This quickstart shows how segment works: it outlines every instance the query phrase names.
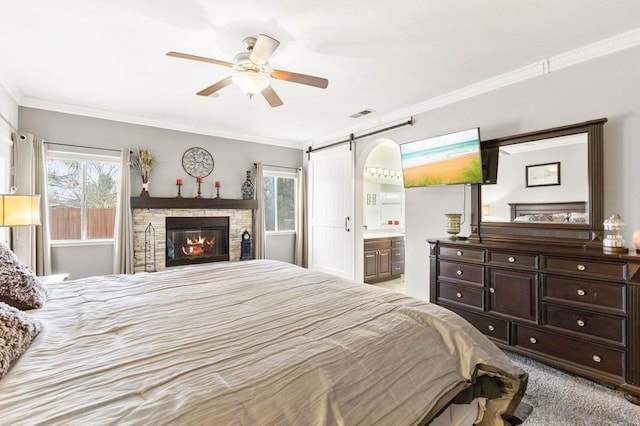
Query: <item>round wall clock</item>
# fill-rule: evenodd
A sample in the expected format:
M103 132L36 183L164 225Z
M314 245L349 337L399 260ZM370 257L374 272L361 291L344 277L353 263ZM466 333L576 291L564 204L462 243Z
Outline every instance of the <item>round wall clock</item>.
M182 164L185 171L192 177L206 177L214 170L214 160L211 154L203 148L197 147L193 147L184 152L182 159Z

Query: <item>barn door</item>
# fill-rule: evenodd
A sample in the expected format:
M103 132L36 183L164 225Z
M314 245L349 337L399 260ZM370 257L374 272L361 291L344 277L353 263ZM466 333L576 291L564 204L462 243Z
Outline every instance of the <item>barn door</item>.
M339 146L311 153L309 165L309 268L350 279L354 279L354 234L353 229L354 195L354 153L350 150L349 143Z

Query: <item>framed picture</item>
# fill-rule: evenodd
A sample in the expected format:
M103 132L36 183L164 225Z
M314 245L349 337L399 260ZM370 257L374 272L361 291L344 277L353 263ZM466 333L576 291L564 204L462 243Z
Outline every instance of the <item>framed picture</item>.
M532 187L547 186L560 185L560 162L555 162L551 163L546 163L526 166L526 187Z
M366 204L369 205L371 205L371 195L372 194L368 193L366 195L366 200L367 200Z

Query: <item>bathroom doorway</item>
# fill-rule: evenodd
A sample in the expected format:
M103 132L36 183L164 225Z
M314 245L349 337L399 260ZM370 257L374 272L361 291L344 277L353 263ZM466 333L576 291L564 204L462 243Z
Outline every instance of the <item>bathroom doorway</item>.
M364 254L364 281L370 284L405 293L404 274L405 198L399 145L386 139L373 148L367 157L363 171L363 216L364 230L363 234Z

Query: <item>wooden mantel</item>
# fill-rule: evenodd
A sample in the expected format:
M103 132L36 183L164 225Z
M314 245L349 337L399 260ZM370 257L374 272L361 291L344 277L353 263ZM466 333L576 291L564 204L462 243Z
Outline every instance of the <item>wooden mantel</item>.
M131 197L130 201L132 209L142 209L146 208L151 209L214 209L257 209L258 205L257 200L230 199L214 198L186 198L152 197Z

